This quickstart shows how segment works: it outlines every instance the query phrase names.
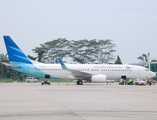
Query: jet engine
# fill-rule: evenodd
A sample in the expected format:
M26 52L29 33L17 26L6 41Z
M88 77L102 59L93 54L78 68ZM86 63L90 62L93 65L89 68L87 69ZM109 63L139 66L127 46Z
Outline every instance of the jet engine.
M105 75L93 75L91 78L91 82L96 83L102 83L106 82L107 76Z

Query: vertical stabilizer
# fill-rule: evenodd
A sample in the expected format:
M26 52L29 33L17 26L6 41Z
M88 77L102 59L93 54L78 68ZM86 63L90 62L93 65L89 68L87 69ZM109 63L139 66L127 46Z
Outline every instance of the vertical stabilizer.
M32 63L28 58L16 44L10 37L11 36L3 36L6 47L7 52L9 59L10 63L19 63L17 62L21 63L32 64Z

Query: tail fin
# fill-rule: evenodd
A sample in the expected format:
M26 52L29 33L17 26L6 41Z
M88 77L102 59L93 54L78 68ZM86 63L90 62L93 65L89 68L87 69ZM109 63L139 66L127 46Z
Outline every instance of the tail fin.
M23 63L32 64L32 63L22 51L10 37L11 36L3 36L7 51L7 52L9 59L10 63L17 63L18 62Z

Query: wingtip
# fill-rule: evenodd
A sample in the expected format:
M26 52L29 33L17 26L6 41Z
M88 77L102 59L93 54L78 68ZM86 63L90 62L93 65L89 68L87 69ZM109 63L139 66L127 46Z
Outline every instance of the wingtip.
M62 68L62 69L67 70L68 69L60 58L58 58L60 64Z

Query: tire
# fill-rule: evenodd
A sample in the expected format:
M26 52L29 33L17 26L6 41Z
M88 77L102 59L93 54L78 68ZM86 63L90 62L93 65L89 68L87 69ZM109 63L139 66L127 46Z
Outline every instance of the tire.
M79 85L83 85L83 82L81 81L79 81Z
M78 80L77 83L77 85L83 85L83 84L82 80Z

